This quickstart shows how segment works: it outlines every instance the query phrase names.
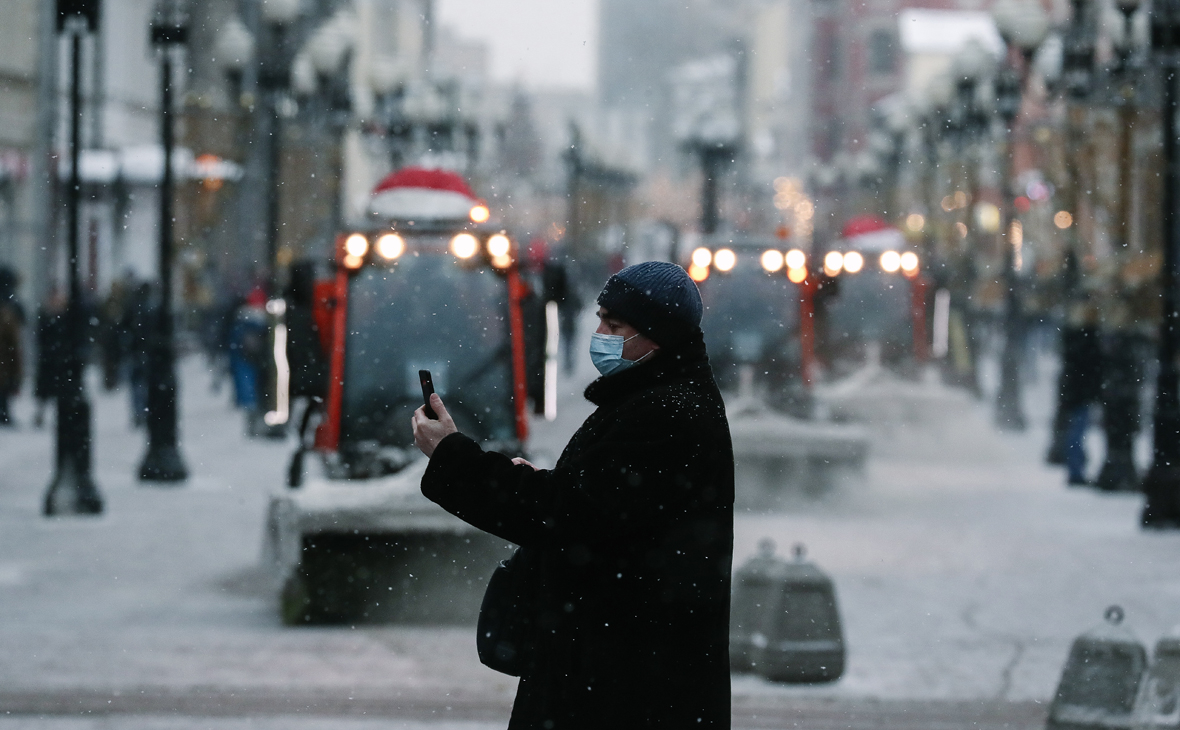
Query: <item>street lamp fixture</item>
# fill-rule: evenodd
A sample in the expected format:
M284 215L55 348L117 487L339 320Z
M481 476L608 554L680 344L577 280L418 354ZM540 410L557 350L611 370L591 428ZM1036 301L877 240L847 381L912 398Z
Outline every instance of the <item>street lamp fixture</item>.
M261 0L261 14L264 21L274 25L287 25L297 20L302 10L302 0Z

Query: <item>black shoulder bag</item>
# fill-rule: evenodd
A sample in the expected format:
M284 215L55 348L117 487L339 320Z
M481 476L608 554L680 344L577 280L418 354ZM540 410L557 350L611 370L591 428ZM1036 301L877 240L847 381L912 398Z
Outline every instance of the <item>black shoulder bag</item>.
M501 562L492 575L483 599L477 624L477 650L480 661L490 668L511 676L520 676L532 660L537 610L537 573L532 553L518 548L509 559Z

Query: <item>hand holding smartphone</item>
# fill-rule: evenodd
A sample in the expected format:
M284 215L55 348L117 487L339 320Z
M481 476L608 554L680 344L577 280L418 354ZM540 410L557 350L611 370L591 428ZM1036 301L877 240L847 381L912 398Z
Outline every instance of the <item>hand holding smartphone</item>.
M419 370L419 375L422 391L424 403L424 412L427 417L433 420L438 420L438 416L432 408L430 404L430 396L435 392L431 374L429 370Z

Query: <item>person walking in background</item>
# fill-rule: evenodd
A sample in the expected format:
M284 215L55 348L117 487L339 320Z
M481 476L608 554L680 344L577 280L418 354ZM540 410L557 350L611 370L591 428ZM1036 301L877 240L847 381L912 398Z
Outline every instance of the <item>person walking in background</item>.
M535 415L544 415L544 406L546 351L548 333L544 279L546 264L546 244L543 238L537 237L528 244L524 265L521 269L522 279L527 286L527 293L522 297L521 308L524 330L526 381L526 389Z
M265 307L267 298L261 287L256 286L234 311L229 338L229 353L230 369L233 380L236 406L248 412L251 418L257 415L260 405L259 388L266 356L268 331Z
M59 395L65 374L64 367L67 332L66 313L68 302L64 291L55 284L37 312L36 347L36 369L34 381L34 395L35 401L34 424L38 429L44 425L44 413L48 403Z
M9 426L14 425L9 408L10 398L19 392L23 379L23 362L22 333L25 322L24 314L16 297L19 280L15 272L6 267L0 267L0 426Z
M600 324L592 339L590 357L602 376L587 387L584 396L598 407L572 438L553 469L538 469L524 460L489 451L458 431L437 393L429 398L439 420L428 419L420 407L412 418L415 443L431 459L421 482L422 494L469 524L521 546L512 560L515 585L511 596L488 596L514 614L510 620L532 628L518 645L520 660L511 665L480 655L494 667L520 676L509 730L589 728L728 728L730 724L729 613L733 532L734 458L724 403L713 379L700 326L703 308L698 289L682 268L662 261L631 265L610 278L598 299Z
M305 398L306 402L301 421L300 434L304 433L313 410L313 403L325 398L329 376L329 365L321 337L321 332L314 315L315 285L315 267L312 261L300 261L292 265L285 317L288 332L286 352L290 373L289 394L292 399Z
M1063 370L1058 383L1061 406L1066 415L1065 462L1068 474L1068 484L1076 486L1087 485L1084 437L1089 427L1092 405L1102 400L1103 368L1103 356L1097 323L1098 311L1092 303L1084 302L1074 306L1071 314L1079 326L1065 328L1062 337L1063 361L1073 366Z
M563 370L567 376L573 373L575 361L575 349L577 333L577 319L581 310L581 304L575 283L562 256L551 256L544 265L543 284L545 301L557 302L559 315L559 330L563 356Z
M102 303L98 318L99 324L98 343L101 359L104 390L111 391L117 388L123 377L124 348L128 338L123 331L124 321L128 300L134 286L133 276L128 271L122 278L112 282L108 295Z
M154 309L152 300L153 292L151 285L145 282L138 285L131 296L124 314L122 328L125 340L124 349L126 360L127 378L130 388L130 396L129 403L133 428L139 428L146 424L148 392L148 365L150 337L153 330Z

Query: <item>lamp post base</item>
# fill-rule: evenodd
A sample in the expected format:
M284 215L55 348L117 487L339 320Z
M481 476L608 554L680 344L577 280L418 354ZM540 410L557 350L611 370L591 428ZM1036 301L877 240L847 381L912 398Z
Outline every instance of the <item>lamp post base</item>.
M90 465L90 406L86 399L68 395L59 396L57 415L57 444L56 471L44 497L43 512L44 516L77 515L95 515L103 513L103 500L91 476Z
M80 474L71 464L59 469L49 487L44 501L43 512L45 516L83 515L100 515L104 507L102 499L95 484L89 476Z
M1153 466L1148 472L1142 484L1146 499L1141 518L1141 524L1144 528L1155 529L1180 529L1180 466Z
M185 481L188 475L186 466L178 448L173 444L150 447L140 467L139 477L141 481L169 483L173 484Z
M1112 445L1108 443L1106 459L1096 481L1096 486L1103 491L1135 492L1140 490L1140 484L1133 458L1133 444L1126 444Z

